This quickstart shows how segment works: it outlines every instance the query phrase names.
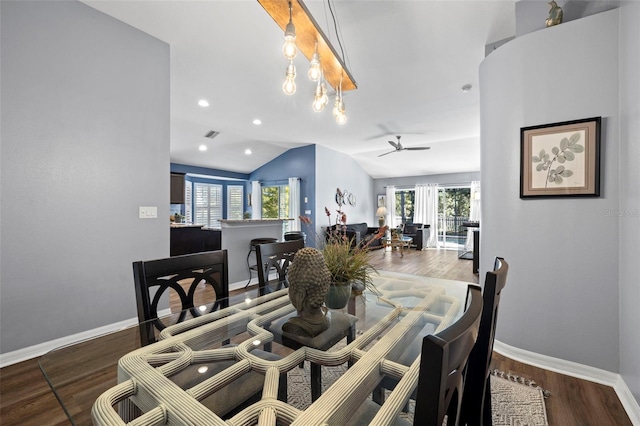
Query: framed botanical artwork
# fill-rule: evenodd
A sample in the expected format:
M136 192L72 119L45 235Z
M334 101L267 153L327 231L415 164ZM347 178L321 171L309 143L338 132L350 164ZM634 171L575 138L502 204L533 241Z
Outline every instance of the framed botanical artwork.
M600 193L600 131L601 117L590 118L521 128L521 159L520 198L547 197L598 197Z
M380 207L385 207L386 205L386 195L377 195L377 206Z

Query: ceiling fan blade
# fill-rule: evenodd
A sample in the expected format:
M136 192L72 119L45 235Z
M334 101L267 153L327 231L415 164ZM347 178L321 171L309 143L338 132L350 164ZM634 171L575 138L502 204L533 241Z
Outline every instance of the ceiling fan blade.
M388 141L388 143L396 149L399 149L399 145L392 141Z
M405 147L404 150L426 150L430 149L430 147Z
M378 157L380 157L393 153L398 151L393 150L395 151L391 151L378 155Z

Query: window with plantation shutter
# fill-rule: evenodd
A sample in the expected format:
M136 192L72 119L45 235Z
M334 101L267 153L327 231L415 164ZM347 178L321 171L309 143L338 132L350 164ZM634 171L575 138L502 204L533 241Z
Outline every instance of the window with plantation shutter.
M239 185L227 185L227 219L235 220L239 220L243 219L243 204L244 190L243 186Z
M184 194L185 200L185 213L186 223L193 223L192 204L192 182L185 180L185 190Z
M195 197L194 208L195 212L194 223L216 228L220 227L220 219L222 219L222 185L214 184L195 183L194 186Z

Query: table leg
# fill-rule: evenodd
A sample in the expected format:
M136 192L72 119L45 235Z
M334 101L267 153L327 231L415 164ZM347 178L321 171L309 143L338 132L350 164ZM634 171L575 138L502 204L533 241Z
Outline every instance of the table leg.
M321 394L321 365L310 361L311 392L311 396L312 402L316 400Z

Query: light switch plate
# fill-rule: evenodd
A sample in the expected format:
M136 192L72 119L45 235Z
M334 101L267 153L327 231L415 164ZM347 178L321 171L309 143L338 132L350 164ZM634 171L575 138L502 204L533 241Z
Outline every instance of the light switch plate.
M139 209L139 218L142 219L146 219L157 218L157 207L146 207L140 206Z
M308 215L312 214L311 213L311 210L305 210L305 214Z

